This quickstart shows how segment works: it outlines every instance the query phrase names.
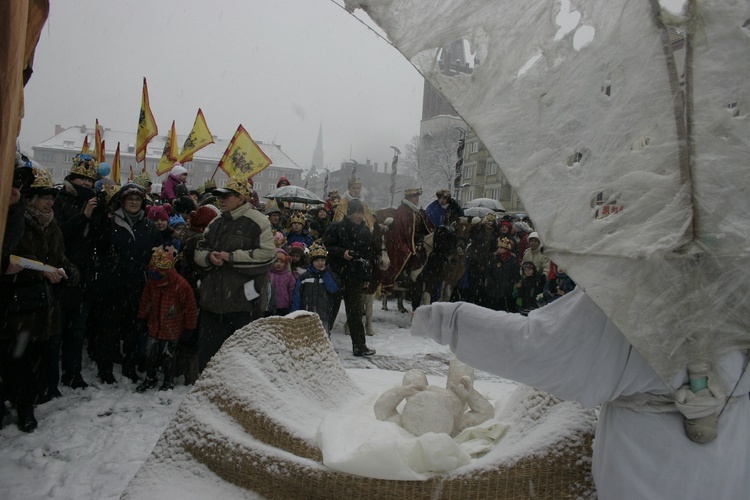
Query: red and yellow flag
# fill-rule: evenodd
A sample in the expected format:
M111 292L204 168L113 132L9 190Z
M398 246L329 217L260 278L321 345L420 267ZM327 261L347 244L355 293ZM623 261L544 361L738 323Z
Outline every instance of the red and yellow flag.
M262 151L241 124L239 126L228 146L218 166L231 178L246 178L251 177L269 166L272 162L270 158Z
M145 76L143 80L142 101L137 130L136 149L136 162L143 162L146 156L147 146L150 140L158 134L158 128L150 108L147 85Z
M130 173L128 179L129 181L133 181L134 179L134 174L133 167L131 164L129 167Z
M121 180L121 170L120 147L120 142L118 142L113 161L111 169L111 176L115 183L119 185Z
M175 121L173 120L170 133L166 138L164 149L156 172L158 177L170 171L174 165L174 163L177 159L177 140L175 128Z
M97 162L101 162L105 161L105 157L104 144L102 140L101 130L99 124L98 119L96 119L95 128L94 151L94 158Z
M86 135L84 139L83 145L82 147L81 154L90 154L90 149L88 139L88 135Z
M210 144L215 142L208 127L201 109L199 109L192 129L184 144L181 152L178 157L178 161L184 163L192 161L194 153Z

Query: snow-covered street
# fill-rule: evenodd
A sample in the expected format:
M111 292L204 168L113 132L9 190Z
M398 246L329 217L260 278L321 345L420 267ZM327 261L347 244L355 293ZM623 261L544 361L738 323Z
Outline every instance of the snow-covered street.
M36 413L40 428L30 434L21 433L15 426L13 410L8 411L0 437L0 497L7 500L38 498L80 499L117 499L149 454L190 388L178 383L175 390L166 392L149 391L143 395L135 392L136 385L126 379L113 386L103 386L97 382L95 367L87 362L84 371L84 379L92 385L83 391L60 386L63 397L37 407ZM374 324L376 336L368 338L368 345L377 350L377 355L369 358L356 358L352 356L350 339L342 334L344 315L343 306L331 337L345 367L383 371L384 375L414 367L421 368L429 375L444 375L451 355L449 349L428 340L410 336L410 315L398 312L392 303L389 311L383 311L377 302L374 307ZM477 380L499 379L489 374L477 372Z

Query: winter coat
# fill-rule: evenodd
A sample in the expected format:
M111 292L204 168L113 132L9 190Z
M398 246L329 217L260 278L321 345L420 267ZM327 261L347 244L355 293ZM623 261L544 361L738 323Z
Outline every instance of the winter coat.
M522 276L520 280L517 284L515 295L516 297L516 302L521 312L538 308L536 297L543 292L545 285L544 279L540 274L535 272L531 277Z
M295 233L290 231L286 234L287 244L291 246L292 243L296 242L300 242L309 248L314 242L314 237L305 229L304 229L298 233Z
M524 253L523 258L523 262L531 262L535 265L537 270L544 275L547 280L550 275L550 260L542 251L541 245L536 251L529 247Z
M289 309L291 305L295 287L296 281L289 269L285 268L281 270L271 268L269 275L273 288L275 301L274 303L276 309Z
M602 500L628 498L651 499L746 498L750 487L750 425L750 370L745 370L747 356L737 351L729 352L714 366L728 391L739 397L728 403L721 414L717 438L709 443L698 444L686 438L684 417L678 412L657 413L635 410L612 402L623 396L646 394L666 395L688 382L687 370L683 369L667 386L613 323L581 289L577 288L549 306L532 311L528 316L491 311L464 303L437 303L415 310L411 334L431 338L450 347L458 359L472 366L550 393L564 400L578 402L587 408L601 407L594 442L592 468L598 496ZM699 473L693 473L696 464L701 464Z
M547 303L550 303L555 301L565 294L570 293L576 286L572 279L566 274L558 274L554 280L550 280L546 282L543 290L544 298ZM558 291L564 292L561 295Z
M200 307L213 313L220 314L231 312L257 312L255 300L248 300L245 291L245 284L254 281L254 289L261 295L268 281L268 272L276 258L276 250L269 220L247 202L232 211L224 213L212 221L205 230L195 252L194 261L200 266L208 270L200 286ZM230 260L216 267L209 261L211 251L224 251L230 253Z
M177 273L174 269L170 269L166 277L160 280L148 279L141 296L138 313L138 319L147 321L148 336L158 340L179 340L185 330L196 330L198 311L193 290L184 278Z
M144 216L131 227L128 222L122 207L109 217L103 216L95 225L91 232L94 240L94 255L91 262L92 270L85 291L86 298L95 302L124 299L137 301L146 282L146 270L151 257L153 248L161 245L162 241L161 235L152 222Z
M297 281L295 286L291 308L292 311L303 310L317 313L327 332L332 311L333 297L340 289L341 285L339 277L328 268L321 272L314 268L311 263L306 272L301 275Z
M369 263L371 256L371 235L370 230L364 220L356 226L347 216L342 221L331 224L323 237L323 243L328 251L328 262L333 272L342 277L347 281L351 280L364 282L369 281L372 275L372 270L367 271L362 269L360 263L354 260L363 259ZM354 253L358 259L346 260L343 253L347 250Z
M2 247L2 261L0 265L0 283L3 283L7 278L5 273L9 265L10 256L13 251L22 238L25 223L24 219L25 207L25 203L23 195L17 204L9 206L8 211Z
M506 253L506 257L496 254L493 259L493 267L489 272L488 290L492 309L513 312L517 309L513 295L514 287L519 277L519 267L514 254L510 253Z
M66 287L61 295L62 304L64 308L78 308L83 298L83 286L87 281L87 275L90 269L91 260L94 253L92 239L85 236L91 229L90 220L83 214L83 210L90 199L95 196L94 190L73 184L66 180L61 191L56 198L53 208L56 222L62 233L64 240L66 257L77 267L82 275L78 287Z
M180 184L184 184L178 178L174 177L170 174L167 178L163 184L161 194L161 198L166 202L171 203L176 197L175 190L176 186Z
M56 268L63 268L69 278L53 285L49 282L40 271L25 269L16 274L4 276L0 296L0 339L12 339L21 332L28 332L32 341L42 341L60 333L60 313L57 295L62 287L77 286L79 275L78 270L64 255L63 235L53 220L45 227L31 218L27 212L22 236L12 254L41 262Z

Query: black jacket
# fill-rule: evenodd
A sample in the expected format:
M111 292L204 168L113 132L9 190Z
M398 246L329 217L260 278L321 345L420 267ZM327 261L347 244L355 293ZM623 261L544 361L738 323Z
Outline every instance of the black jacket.
M371 277L371 268L369 276L365 276L366 272L360 272L359 265L360 259L370 263L372 246L370 230L364 220L356 226L347 216L342 221L330 224L323 238L323 243L328 252L328 261L332 270L344 280L355 279L359 281L368 281ZM344 258L344 254L347 250L356 258L348 261Z

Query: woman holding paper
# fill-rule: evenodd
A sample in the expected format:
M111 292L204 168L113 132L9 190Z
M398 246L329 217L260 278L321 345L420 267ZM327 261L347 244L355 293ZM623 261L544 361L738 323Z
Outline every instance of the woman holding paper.
M34 182L24 191L25 201L25 225L23 235L13 254L43 264L47 270L35 270L31 264L14 275L4 277L0 313L0 372L3 380L3 404L0 410L4 414L4 400L9 399L17 408L17 427L25 432L32 432L38 425L34 415L33 406L38 399L47 399L59 394L56 386L50 388L47 379L45 355L48 351L49 338L59 334L59 304L55 297L55 287L76 284L79 272L65 257L62 233L56 225L52 209L57 191L53 186L52 178L46 169L34 167Z

